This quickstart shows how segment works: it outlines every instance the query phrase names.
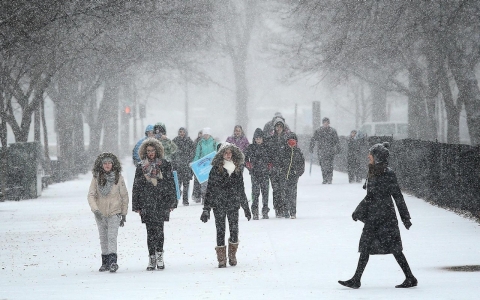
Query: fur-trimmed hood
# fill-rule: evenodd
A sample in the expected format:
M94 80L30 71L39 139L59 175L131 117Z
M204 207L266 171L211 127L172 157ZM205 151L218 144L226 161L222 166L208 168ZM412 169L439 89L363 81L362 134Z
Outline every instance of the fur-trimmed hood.
M146 159L147 155L147 147L150 146L154 147L156 151L156 158L164 159L164 149L161 143L155 138L147 138L146 140L142 142L138 151L141 160L142 160Z
M92 171L93 177L100 181L103 186L104 182L104 176L105 172L103 168L103 162L102 164L103 159L108 158L112 159L112 172L115 172L115 184L117 184L122 170L121 164L117 157L112 153L108 152L103 152L96 158Z
M244 165L245 157L244 155L238 147L233 144L225 142L226 143L222 143L217 153L213 159L211 164L213 165L211 166L223 166L224 159L223 156L226 150L230 149L232 153L232 161L238 169L243 163Z

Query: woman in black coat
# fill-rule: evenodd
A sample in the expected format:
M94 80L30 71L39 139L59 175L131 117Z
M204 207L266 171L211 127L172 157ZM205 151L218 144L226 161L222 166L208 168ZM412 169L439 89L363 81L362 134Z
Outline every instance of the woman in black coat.
M140 214L142 222L146 224L147 236L147 242L149 254L149 262L147 270L164 269L163 251L164 237L164 222L169 220L170 212L177 207L176 192L171 164L164 159L164 151L160 142L154 138L147 138L141 145L139 149L139 155L142 161L138 166L136 170L132 193L132 210Z
M205 223L210 217L210 209L213 209L217 234L217 244L216 251L219 264L219 268L226 267L226 247L225 243L226 225L226 219L228 219L230 234L228 251L229 265L234 266L237 264L236 255L239 243L238 238L238 232L239 208L242 207L245 213L245 217L249 220L251 219L251 213L249 208L244 186L243 175L241 171L244 160L244 155L239 148L232 144L228 143L223 143L212 161L212 168L209 174L208 185L205 196L204 208L200 220Z
M359 247L360 257L355 275L350 280L344 281L337 281L342 285L355 289L361 286L361 277L369 259L369 255L386 254L393 254L396 260L402 269L406 277L405 281L401 284L396 286L396 288L408 288L417 286L418 281L413 275L406 259L403 253L403 248L394 205L391 199L393 196L403 223L408 230L411 225L409 212L398 184L394 171L388 167L389 148L389 143L386 142L382 144L377 144L370 148L369 152L369 165L368 178L364 187L368 190L365 198L360 204L352 215L352 217L355 221L360 220L365 223L360 240Z

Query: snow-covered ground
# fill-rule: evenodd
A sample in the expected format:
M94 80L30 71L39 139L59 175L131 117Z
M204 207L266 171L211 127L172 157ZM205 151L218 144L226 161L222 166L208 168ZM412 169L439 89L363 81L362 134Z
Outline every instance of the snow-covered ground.
M97 272L101 262L97 228L86 199L91 174L82 175L75 181L51 185L39 199L0 203L0 299L274 299L479 299L480 272L452 272L441 269L449 266L480 265L480 227L476 223L452 213L435 207L419 199L405 195L413 225L409 231L401 226L404 252L419 283L417 288L396 290L394 286L404 280L403 274L392 255L372 256L362 279L362 287L356 291L340 286L336 281L349 279L354 273L358 258L357 247L363 223L351 221L351 213L365 194L360 184L348 184L346 174L335 172L333 185L321 185L321 174L318 166L314 166L311 177L307 172L299 181L297 219L276 219L271 210L269 220L247 221L240 210L240 243L237 266L218 270L215 252L215 229L213 217L206 225L199 220L202 208L200 204L191 204L188 208L181 205L173 212L165 228L165 270L149 272L145 270L147 263L146 231L137 214L129 212L126 225L119 230L118 251L120 268L115 274ZM124 167L129 188L133 181L133 167L126 163ZM250 179L245 171L247 190L250 191Z

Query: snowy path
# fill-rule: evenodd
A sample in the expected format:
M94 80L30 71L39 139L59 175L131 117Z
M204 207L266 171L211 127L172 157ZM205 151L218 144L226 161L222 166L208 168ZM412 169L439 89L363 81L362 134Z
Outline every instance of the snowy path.
M119 231L118 252L120 269L114 274L97 272L100 265L100 249L96 224L85 197L92 175L81 175L78 180L51 185L39 199L0 203L0 299L256 299L478 299L480 272L450 272L440 269L445 266L480 265L480 227L474 222L430 205L419 199L405 195L412 218L413 225L409 232L401 225L405 254L420 284L417 288L402 290L393 287L403 281L404 276L392 255L372 256L362 279L362 287L358 290L350 290L339 285L336 281L349 279L354 273L358 257L357 248L362 224L351 220L351 213L364 194L360 184L348 184L346 174L335 172L333 185L321 185L320 167L314 166L312 177L306 173L300 180L299 187L297 220L275 219L272 209L271 219L247 222L240 210L240 243L237 266L218 270L215 252L215 229L213 217L206 225L199 220L202 208L198 203L185 207L181 205L172 213L170 222L166 223L165 244L165 271L145 272L147 263L146 232L137 215L129 211L126 226ZM132 183L133 168L127 164L125 174L130 188ZM250 190L250 180L246 175L247 195Z

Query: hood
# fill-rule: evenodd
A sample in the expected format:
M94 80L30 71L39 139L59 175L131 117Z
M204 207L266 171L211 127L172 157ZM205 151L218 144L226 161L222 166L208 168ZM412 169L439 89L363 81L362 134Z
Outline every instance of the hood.
M154 133L157 134L157 130L159 130L165 134L166 135L167 133L165 124L161 122L157 122L154 126Z
M224 162L223 156L226 150L230 149L232 153L232 160L234 164L238 167L242 165L243 164L245 159L244 155L238 147L230 143L225 142L223 143L222 143L217 153L213 159L211 164L214 166L218 166L223 165L223 160Z
M298 143L298 139L297 135L293 132L291 132L286 135L286 140L293 139Z
M274 128L276 126L276 124L281 123L283 126L285 130L285 120L283 118L279 117L275 117L273 120L274 121L272 123Z
M252 143L254 142L255 138L262 137L260 138L265 138L265 135L262 129L258 128L256 128L253 136L253 140Z
M164 159L164 149L161 143L155 138L148 138L144 141L143 141L139 148L138 153L141 159L142 160L146 159L147 155L147 147L150 146L154 147L156 151L156 158Z
M177 137L178 135L178 131L183 130L185 131L185 138L189 137L188 136L188 132L186 128L184 127L180 127L177 132Z
M147 125L145 130L145 134L147 134L147 132L152 131L153 133L154 127L153 125Z
M117 173L120 174L122 170L121 164L117 157L112 153L108 152L104 152L99 155L96 159L94 163L94 168L93 166L92 173L94 177L97 177L102 171L103 173L103 165L102 161L103 159L108 157L108 158L112 159L113 163L112 167L112 171Z

